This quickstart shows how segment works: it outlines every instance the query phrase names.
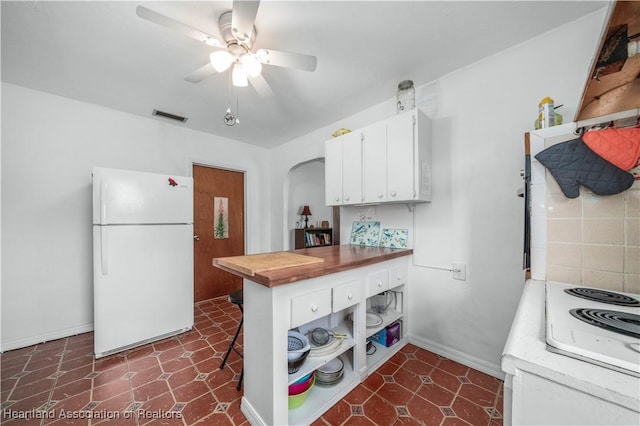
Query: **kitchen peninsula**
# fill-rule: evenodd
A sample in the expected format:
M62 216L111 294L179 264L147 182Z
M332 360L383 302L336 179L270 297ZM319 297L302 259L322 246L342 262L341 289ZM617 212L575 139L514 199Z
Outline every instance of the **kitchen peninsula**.
M408 263L413 250L342 245L236 257L213 259L214 266L244 278L244 393L240 408L252 425L310 424L365 379L373 371L406 344L406 312ZM287 351L288 330L296 329L304 334L316 327L321 327L347 335L333 352L319 356L308 356L298 371L288 374ZM341 381L331 386L312 386L305 401L299 408L288 409L288 385L337 357L344 363L344 371ZM367 351L367 344L372 335L395 323L400 323L400 340L391 346L371 342L375 350ZM381 293L388 294L391 301L374 315L370 313L373 297ZM280 259L292 257L306 264L287 267L286 261L279 263ZM275 269L271 269L262 262L271 257ZM254 270L249 267L254 259L261 267Z

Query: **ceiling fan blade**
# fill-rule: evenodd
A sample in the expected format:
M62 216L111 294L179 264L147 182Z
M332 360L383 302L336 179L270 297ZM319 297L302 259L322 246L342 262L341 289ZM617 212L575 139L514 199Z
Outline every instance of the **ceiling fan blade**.
M217 72L210 62L207 62L206 64L186 76L184 80L193 83L198 83L206 78L211 76L217 73Z
M310 72L315 71L317 64L317 58L314 56L267 49L259 49L256 53L260 61L265 64L310 71Z
M261 97L266 99L272 97L274 93L271 88L267 82L261 74L260 74L255 77L249 77L249 80L256 91L259 95Z
M209 34L203 32L188 25L156 12L142 6L137 6L136 10L136 14L141 18L181 33L189 37L202 42L210 46L219 47L223 46L221 42L215 37Z
M232 19L232 24L231 26L233 35L240 43L249 43L251 39L257 13L260 2L253 0L233 0Z

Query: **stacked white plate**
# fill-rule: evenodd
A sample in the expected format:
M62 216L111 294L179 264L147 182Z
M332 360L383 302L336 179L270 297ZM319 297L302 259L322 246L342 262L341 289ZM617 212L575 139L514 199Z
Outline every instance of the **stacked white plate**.
M320 367L315 371L316 384L322 386L331 386L336 384L341 381L343 376L344 370L344 365L343 361L339 358L335 358Z
M310 340L311 349L309 356L312 357L318 357L328 355L336 351L342 344L345 338L337 338L333 335L331 335L328 342L323 345L318 345L314 343Z

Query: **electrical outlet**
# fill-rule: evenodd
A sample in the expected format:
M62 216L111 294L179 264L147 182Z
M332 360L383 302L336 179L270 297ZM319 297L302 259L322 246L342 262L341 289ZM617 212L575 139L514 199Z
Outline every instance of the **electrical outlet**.
M453 278L459 280L466 280L466 264L462 263L453 263L452 269L453 273Z

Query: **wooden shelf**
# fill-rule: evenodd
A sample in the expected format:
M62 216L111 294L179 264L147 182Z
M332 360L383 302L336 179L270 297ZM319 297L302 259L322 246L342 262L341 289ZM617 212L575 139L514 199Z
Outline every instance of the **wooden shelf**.
M295 229L295 249L329 246L333 244L333 235L332 228L306 228L304 229Z

